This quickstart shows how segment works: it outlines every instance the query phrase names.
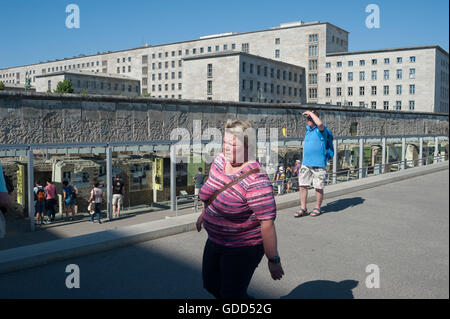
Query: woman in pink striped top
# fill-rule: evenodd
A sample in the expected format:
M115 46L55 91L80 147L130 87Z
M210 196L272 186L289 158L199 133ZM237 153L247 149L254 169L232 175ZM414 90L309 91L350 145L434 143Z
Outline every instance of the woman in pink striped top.
M210 168L208 180L200 190L199 197L204 202L206 207L196 223L199 232L204 225L209 237L204 248L202 274L205 289L218 298L250 298L247 294L247 289L256 268L265 254L269 261L268 266L273 280L281 279L284 273L278 256L277 245L277 240L274 222L276 215L276 207L271 183L258 162L249 160L249 151L254 149L248 145L248 137L241 133L247 130L252 130L251 123L239 121L233 122L229 120L226 125L223 146L223 153L216 157ZM220 193L208 207L206 203L215 192L252 169L259 169L260 173L254 173Z

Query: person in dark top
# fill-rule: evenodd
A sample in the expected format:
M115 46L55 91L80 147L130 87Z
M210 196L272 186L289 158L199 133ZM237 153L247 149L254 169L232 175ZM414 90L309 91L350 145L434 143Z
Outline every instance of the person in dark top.
M198 172L193 178L193 180L195 184L195 193L194 191L195 198L194 209L197 210L198 208L198 196L199 192L202 187L204 183L205 176L202 171L203 171L201 167L200 169L199 167Z
M116 177L114 181L113 182L113 198L112 196L113 204L113 218L119 217L121 208L123 205L123 197L125 192L124 187L125 186L123 181L121 180L120 175L116 175Z

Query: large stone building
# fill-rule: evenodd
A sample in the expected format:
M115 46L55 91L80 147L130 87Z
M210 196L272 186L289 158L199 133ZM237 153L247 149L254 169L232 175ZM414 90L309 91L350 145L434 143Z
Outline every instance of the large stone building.
M76 70L70 71L62 71L36 76L35 84L36 92L54 92L59 82L63 82L65 80L70 80L75 93L97 94L112 95L120 95L136 97L140 95L140 81L126 76L113 74L98 73Z
M184 74L186 79L196 79L184 82L182 96L187 99L196 99L272 103L302 103L307 102L304 95L305 89L304 68L297 66L241 52L231 51L208 54L184 59ZM161 85L157 89L161 91Z
M150 45L126 50L102 52L87 56L82 55L74 57L24 66L0 69L0 81L8 83L24 83L26 77L30 77L32 85L35 85L36 76L56 72L72 70L84 70L105 73L121 74L141 81L141 94L150 93L153 97L166 98L185 98L183 86L200 79L186 77L183 60L187 58L227 51L239 51L305 68L305 96L308 103L343 102L332 98L331 86L325 83L325 73L331 73L326 64L342 57L351 57L355 61L376 59L382 62L384 50L376 51L348 52L348 32L328 22L312 22L306 23L300 22L284 23L270 29L240 33L227 33L205 36L194 40L157 45ZM448 53L436 46L436 53L421 56L417 53L408 53L403 49L397 49L405 54L404 60L416 55L416 86L417 94L429 97L426 103L415 101L414 110L433 112L448 112L448 104L445 100L448 95L448 83L445 79L448 75ZM419 82L428 82L420 77L428 78L429 74L436 79L423 87ZM356 103L364 102L364 106L371 107L372 99L350 101ZM402 110L409 109L409 99L402 101ZM380 109L385 100L376 100L376 107ZM391 100L389 109L398 100ZM393 58L393 64L398 54L393 53ZM426 75L421 72L424 68L428 70ZM439 99L431 98L438 93ZM328 87L331 95L326 97ZM360 73L353 75L358 77Z
M324 71L320 73L318 81L320 89L318 103L325 104L342 105L367 107L373 109L417 111L424 112L440 112L449 113L448 53L436 45L420 47L336 53L328 53L323 67Z

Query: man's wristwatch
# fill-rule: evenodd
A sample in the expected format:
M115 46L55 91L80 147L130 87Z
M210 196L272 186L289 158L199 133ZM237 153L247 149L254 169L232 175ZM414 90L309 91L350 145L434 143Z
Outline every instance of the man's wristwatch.
M276 264L280 263L280 258L279 256L275 256L272 258L268 258L268 261L272 263Z

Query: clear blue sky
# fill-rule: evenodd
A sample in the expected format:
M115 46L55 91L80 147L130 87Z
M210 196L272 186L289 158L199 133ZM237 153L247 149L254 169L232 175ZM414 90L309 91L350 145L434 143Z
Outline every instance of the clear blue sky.
M266 29L281 23L301 20L329 22L350 32L349 39L349 51L425 45L439 45L448 52L449 48L449 7L448 0L377 0L317 0L313 1L293 0L229 0L225 1L209 0L172 0L168 1L140 0L7 0L0 0L0 68L34 63L51 59L70 57L81 54L94 54L100 51L112 51L138 47L144 44L161 44L196 39L203 35L226 32L245 32ZM66 29L65 22L68 15L65 11L66 6L73 3L80 7L80 29ZM376 3L380 9L380 29L368 29L365 25L366 17L370 14L365 12L366 5Z

